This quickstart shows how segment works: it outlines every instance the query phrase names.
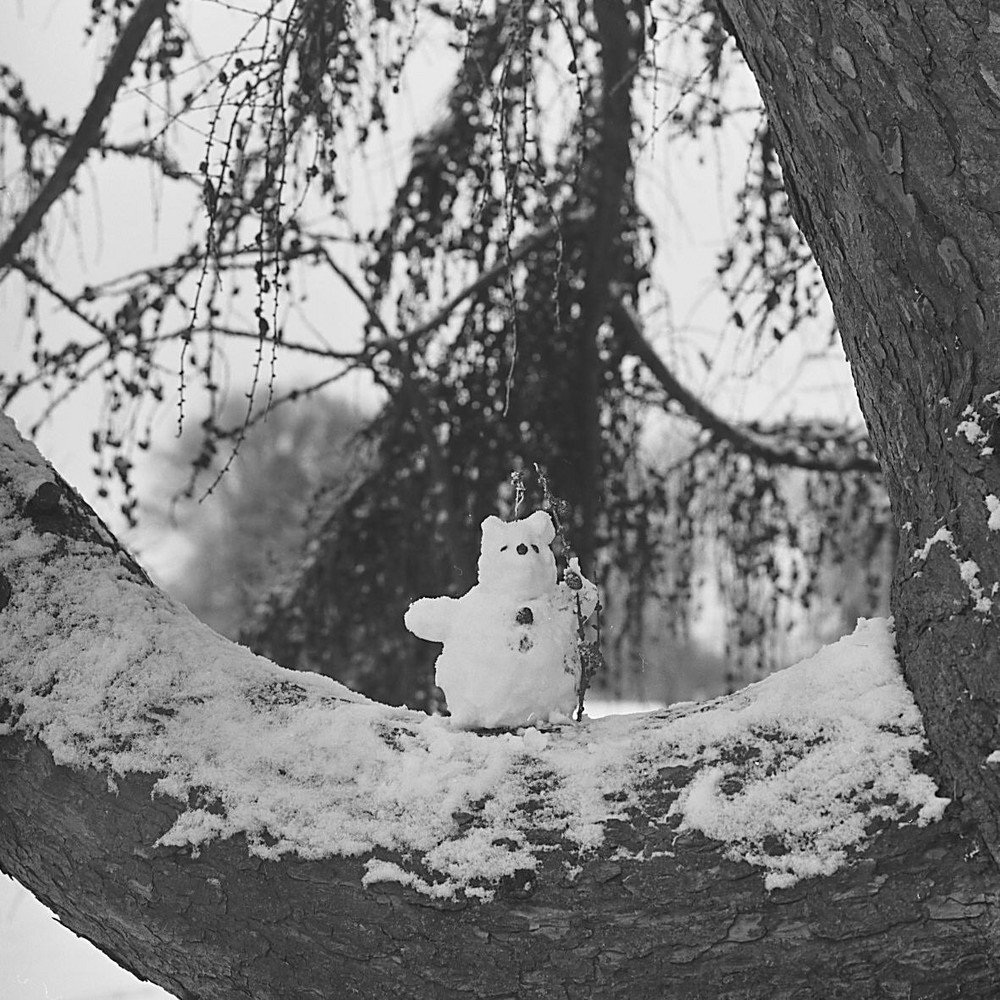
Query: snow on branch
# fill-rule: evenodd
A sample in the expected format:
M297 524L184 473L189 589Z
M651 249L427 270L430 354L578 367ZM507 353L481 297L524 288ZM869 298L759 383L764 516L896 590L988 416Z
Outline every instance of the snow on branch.
M399 881L431 896L490 898L505 877L538 870L545 855L555 850L569 873L601 847L614 820L655 828L656 856L669 855L683 829L697 829L727 844L729 855L761 867L770 889L837 869L886 822L930 822L947 804L911 762L925 747L920 717L895 662L891 626L885 621L861 622L855 633L804 662L724 699L647 714L486 735L456 730L447 719L373 703L325 676L284 669L219 636L151 584L89 509L16 430L12 421L0 415L0 734L41 740L60 764L103 771L111 788L123 774L146 773L155 776L154 793L180 803L180 817L149 846L180 846L195 852L214 839L245 835L251 853L273 859L292 853L311 860L338 855L364 858L367 882Z

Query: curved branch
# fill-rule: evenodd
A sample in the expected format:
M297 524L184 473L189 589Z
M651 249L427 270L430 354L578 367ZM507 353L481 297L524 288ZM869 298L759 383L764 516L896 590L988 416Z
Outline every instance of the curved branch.
M707 406L678 380L642 333L640 322L631 307L617 299L611 306L611 317L617 333L626 349L641 361L659 383L668 397L680 404L690 416L716 439L725 441L739 452L772 465L785 466L810 471L841 473L856 471L874 473L881 472L878 463L870 456L855 452L846 456L825 458L793 449L775 447L752 433L726 420Z
M66 191L78 169L99 139L102 127L114 104L119 90L130 71L139 49L154 22L165 15L168 0L141 0L126 25L108 60L104 73L73 137L51 175L0 247L0 281L7 274L22 246L40 226L48 210Z
M782 716L817 703L822 670L792 699L772 699L779 715L761 715L763 685L717 703L605 723L598 720L542 733L483 735L456 732L445 721L363 700L325 677L282 670L215 635L159 592L82 501L0 415L0 537L18 540L0 550L0 865L120 964L180 995L219 1000L346 996L443 1000L501 995L536 1000L563 994L591 1000L619 997L792 998L804 992L876 996L994 997L1000 976L994 943L1000 875L987 857L967 851L957 817L922 826L890 819L876 789L865 818L863 759L846 754L829 783L830 808L846 795L859 825L878 821L884 829L834 874L766 892L757 869L731 858L731 847L679 827L675 804L691 781L732 765L750 782L776 780L837 729L836 717ZM713 736L701 757L678 764L677 741L688 726L696 742L745 709L762 736L754 746ZM851 713L852 699L828 696L836 713ZM891 734L903 758L910 759L906 733ZM740 790L707 791L702 780L701 801ZM840 694L848 672L829 681ZM851 722L872 714L865 703ZM803 722L817 738L803 742Z
M185 170L165 150L156 148L154 144L146 140L123 143L110 142L97 137L91 148L100 154L114 154L129 159L139 159L148 161L158 167L163 175L174 180L194 181L194 176ZM40 123L32 120L32 126L37 134L66 146L72 142L73 138L67 131L45 122ZM0 118L6 118L19 125L23 124L25 116L4 102L0 102Z

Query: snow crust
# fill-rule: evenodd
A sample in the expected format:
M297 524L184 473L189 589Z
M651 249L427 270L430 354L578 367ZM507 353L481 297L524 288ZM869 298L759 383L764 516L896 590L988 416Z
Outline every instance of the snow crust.
M895 661L890 621L861 621L854 633L799 664L724 699L631 716L614 716L544 731L535 728L488 736L458 730L446 719L375 704L325 677L283 669L220 637L167 597L137 580L112 554L90 543L38 534L18 512L41 460L32 447L19 442L9 419L0 416L0 484L0 570L11 583L12 601L0 614L0 733L17 732L42 739L60 764L101 769L111 788L121 775L139 772L156 776L155 793L178 800L181 814L154 846L197 851L215 839L243 835L252 854L273 860L293 851L302 857L353 856L365 859L365 882L398 881L430 896L490 898L502 878L536 870L555 842L569 849L569 875L602 849L609 820L633 820L636 810L667 837L693 828L724 842L731 857L761 867L771 889L837 869L871 836L873 821L926 823L940 816L947 802L910 762L924 747L921 720ZM690 777L669 808L647 793L666 768L680 768Z
M933 546L940 543L944 544L954 553L956 549L952 532L947 528L941 525L933 535L926 539L922 547L915 551L912 558L915 560L926 560Z
M909 753L919 754L924 747L920 715L902 679L895 657L891 620L861 620L853 634L825 647L811 657L673 725L681 746L705 745L700 757L706 764L672 807L683 816L682 828L699 829L708 836L730 844L730 856L767 868L765 883L769 888L785 887L804 877L831 873L846 861L852 848L866 840L869 828L880 821L896 820L909 809L908 820L923 825L940 817L949 800L939 797L931 778L913 769Z

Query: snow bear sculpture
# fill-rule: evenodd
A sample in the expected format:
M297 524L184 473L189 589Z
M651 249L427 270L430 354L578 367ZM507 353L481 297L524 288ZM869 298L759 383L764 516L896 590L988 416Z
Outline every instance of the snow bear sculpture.
M477 585L460 598L427 597L416 600L404 615L405 626L419 638L444 644L436 663L435 681L445 694L454 725L464 729L490 729L516 727L569 718L575 708L581 667L577 645L578 605L584 621L592 614L597 602L597 588L582 576L576 561L572 559L566 581L557 582L556 562L550 546L555 534L552 519L540 510L526 518L507 523L492 515L483 521Z

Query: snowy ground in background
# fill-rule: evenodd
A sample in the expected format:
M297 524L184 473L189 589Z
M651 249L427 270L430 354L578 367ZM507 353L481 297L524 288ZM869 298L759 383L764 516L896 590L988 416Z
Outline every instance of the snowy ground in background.
M665 707L665 703L658 701L613 701L599 698L593 699L588 698L585 707L586 715L592 718L597 718L612 714L629 714L656 711Z
M119 966L88 942L61 925L57 918L28 891L7 876L0 874L0 1000L172 1000L172 995L152 984L141 981ZM606 699L587 702L587 713L592 719L606 715L651 711L663 707L660 702L613 702Z

